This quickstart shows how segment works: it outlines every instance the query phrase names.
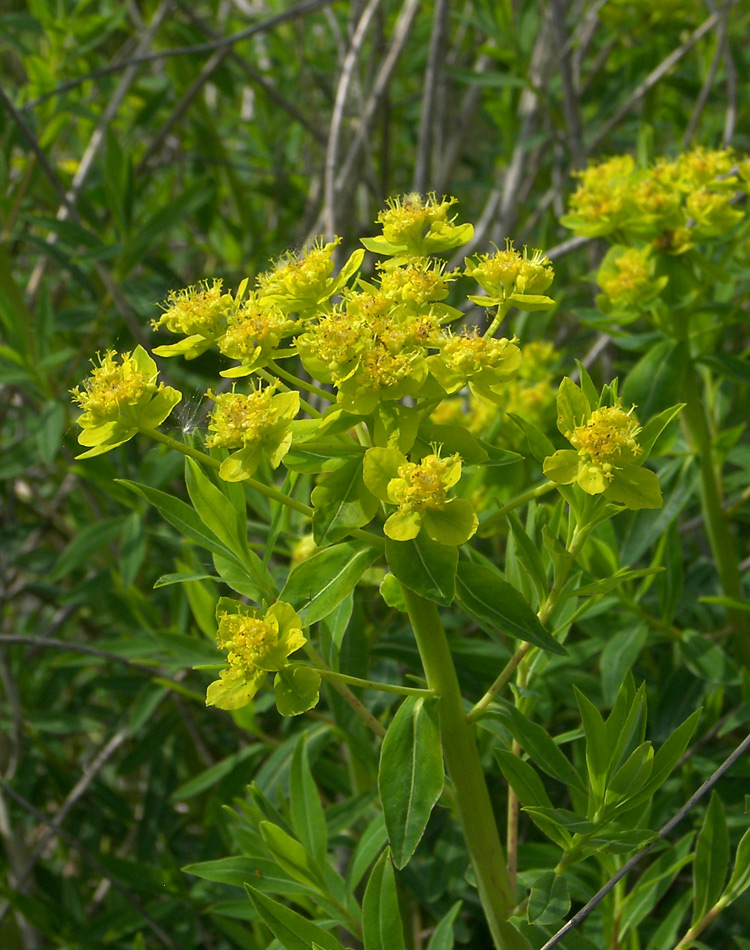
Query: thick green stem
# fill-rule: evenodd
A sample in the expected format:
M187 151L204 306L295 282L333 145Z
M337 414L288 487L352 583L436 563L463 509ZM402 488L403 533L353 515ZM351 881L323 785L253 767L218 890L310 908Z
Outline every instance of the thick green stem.
M711 435L705 410L700 398L703 387L695 369L691 366L687 374L683 396L685 403L684 417L700 468L702 489L701 493L704 518L709 542L716 565L724 596L742 601L742 592L739 565L730 528L723 509L719 475L714 454ZM735 635L735 653L743 664L750 666L750 614L727 607L727 620Z
M474 735L474 728L466 715L452 657L436 604L423 598L404 586L404 597L429 688L439 697L438 710L444 756L455 794L458 813L467 847L475 872L482 904L497 950L506 950L508 944L503 935L508 932L507 919L516 902L506 867L505 858Z

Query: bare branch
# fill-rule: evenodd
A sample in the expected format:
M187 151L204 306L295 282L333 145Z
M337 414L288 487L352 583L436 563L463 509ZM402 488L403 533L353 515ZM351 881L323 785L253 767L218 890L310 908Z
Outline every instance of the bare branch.
M450 5L450 0L436 0L434 11L427 66L425 71L419 134L413 180L413 190L420 193L427 190L430 171L432 156L433 135L435 122L434 111L443 61Z

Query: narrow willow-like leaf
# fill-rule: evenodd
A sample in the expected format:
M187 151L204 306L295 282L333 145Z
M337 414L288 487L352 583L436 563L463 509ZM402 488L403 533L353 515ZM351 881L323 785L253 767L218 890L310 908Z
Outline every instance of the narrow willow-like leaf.
M453 926L462 906L462 901L457 901L449 910L438 923L427 946L427 950L453 950L454 944L454 935Z
M709 805L696 844L693 868L693 882L694 896L692 924L702 919L706 912L712 908L721 894L726 881L729 859L729 837L723 803L715 791L711 795Z
M529 642L542 649L560 655L566 655L567 651L546 631L531 607L519 592L495 570L469 561L461 561L458 566L457 585L457 596L463 608L484 626L504 633L509 636Z
M293 828L298 838L321 866L325 866L327 842L327 832L324 812L313 776L309 765L306 738L304 733L295 749L292 761L290 775L290 809Z
M285 950L310 950L315 943L323 950L346 950L335 936L293 910L266 896L255 888L245 883L247 892L256 910Z
M386 538L386 557L389 566L396 578L408 588L424 597L444 606L450 605L455 595L456 570L458 563L458 547L442 545L429 539L423 530L416 538L410 541L400 542Z
M565 878L551 871L546 871L537 878L530 891L527 909L527 917L530 922L541 926L553 924L565 917L570 909L571 901Z
M394 864L401 869L407 864L422 837L433 807L442 790L444 778L443 758L439 727L435 707L437 700L409 697L402 704L392 722L382 743L378 784Z
M404 950L403 928L400 915L393 870L388 849L386 849L372 870L363 899L363 933L365 950Z
M317 553L294 568L291 572L279 599L290 604L297 610L305 625L310 625L329 615L354 588L365 570L378 556L377 550L359 542L342 542Z

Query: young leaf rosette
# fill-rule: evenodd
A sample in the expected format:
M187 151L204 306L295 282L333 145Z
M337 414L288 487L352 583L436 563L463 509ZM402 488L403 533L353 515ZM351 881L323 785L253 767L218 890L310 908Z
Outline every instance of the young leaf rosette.
M227 651L227 668L221 671L218 679L208 686L205 704L226 710L238 709L250 703L265 681L269 672L275 672L279 681L281 673L289 666L289 656L308 642L303 633L301 618L289 604L279 601L272 605L265 613L229 598L220 598L217 610L218 629L217 642L220 649ZM279 709L285 715L296 715L317 704L320 679L314 670L305 669L305 673L313 673L312 677L291 677L297 685L298 699Z
M557 398L558 428L575 449L559 450L544 460L543 473L552 481L565 485L576 483L589 495L602 495L608 500L633 510L662 507L662 498L656 474L640 467L646 456L637 439L642 430L632 410L625 412L617 399L614 405L592 408L587 397L573 381L567 378L562 381Z
M209 435L206 441L206 446L233 449L238 449L222 462L219 472L220 478L230 482L240 481L252 477L264 454L273 468L277 468L289 450L292 440L291 423L300 410L300 396L298 392L285 392L276 394L276 386L272 385L264 388L259 388L247 395L233 392L216 394L209 390L207 394L216 404L208 420Z
M77 420L83 431L78 436L79 444L90 448L76 458L88 458L102 454L130 440L141 430L154 430L166 419L182 397L177 390L157 382L158 370L155 362L142 347L138 346L134 351L122 354L119 358L113 349L106 351L92 371L90 378L71 391L74 401L85 411Z
M447 497L448 491L460 480L462 464L458 453L442 458L437 450L416 462L411 462L398 449L377 447L368 450L365 456L363 475L366 486L378 499L398 507L385 521L384 530L386 535L397 542L415 539L423 528L429 538L446 546L461 545L474 535L478 526L478 519L470 502L464 499Z

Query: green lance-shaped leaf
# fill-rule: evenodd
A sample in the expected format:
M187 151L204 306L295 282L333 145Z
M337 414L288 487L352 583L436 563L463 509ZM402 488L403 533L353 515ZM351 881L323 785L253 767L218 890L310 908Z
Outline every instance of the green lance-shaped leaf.
M342 542L317 553L293 569L279 598L295 607L306 626L327 617L354 588L365 570L378 557L378 551L367 545L356 542Z
M611 749L608 744L605 724L601 715L596 708L578 689L574 687L583 723L586 740L586 760L589 780L597 809L603 801L610 762Z
M441 919L435 928L427 946L427 950L453 950L454 944L454 936L453 925L462 906L462 902L458 900Z
M522 806L534 806L552 808L552 803L548 796L541 779L533 767L518 756L509 751L501 749L495 749L495 755L504 777L515 793Z
M312 521L314 540L319 547L324 547L337 541L348 535L351 529L362 527L371 521L378 509L378 500L366 487L362 476L363 462L363 455L347 462L339 469L329 475L313 490L311 498L314 509Z
M549 734L546 729L530 720L514 706L503 704L499 709L500 716L506 717L506 722L514 737L537 766L547 774L559 781L585 793L585 788L578 773Z
M557 425L560 433L564 436L585 422L590 415L592 407L581 389L569 378L565 376L559 387L557 399Z
M259 829L268 850L273 858L283 870L293 878L303 884L326 893L325 873L306 848L277 825L269 821L260 821Z
M398 710L382 742L378 783L394 864L401 869L407 864L422 837L432 809L442 790L444 778L443 758L439 727L435 708L437 700L418 697L408 697Z
M550 871L545 871L536 880L531 889L527 909L527 918L529 922L542 926L553 924L566 916L571 906L571 902L567 884L565 878Z
M342 944L329 932L291 909L268 897L249 885L245 884L247 892L257 912L285 950L311 950L312 945L316 945L322 950L345 950Z
M293 828L298 838L321 866L325 865L327 842L327 830L324 812L309 763L306 738L304 733L294 750L290 774L290 809Z
M363 901L363 933L365 950L404 950L403 928L400 915L393 870L388 849L386 849L374 867L369 878Z
M687 363L685 344L667 340L663 340L648 351L630 371L623 387L623 403L627 406L634 404L638 407L638 416L642 422L671 407L678 401Z
M258 590L265 593L272 589L272 582L259 557L248 548L245 520L222 491L212 482L193 459L185 457L185 481L191 501L196 512L205 526L227 546L247 574L252 585Z
M560 655L567 655L567 651L546 631L531 607L519 591L502 578L499 572L483 565L461 560L458 565L457 584L457 597L464 609L491 633L499 630L508 635L531 643L547 651Z
M712 908L721 894L725 884L729 860L729 838L724 808L718 794L713 791L704 821L696 843L693 877L694 899L692 925L703 918L706 912Z
M741 839L737 849L733 871L728 884L721 898L722 903L728 904L740 897L750 885L750 829L748 829Z
M443 545L429 539L422 531L417 537L410 541L398 542L386 537L386 558L392 572L398 580L408 588L426 598L444 606L449 606L455 595L455 580L458 561L458 548L451 546Z

